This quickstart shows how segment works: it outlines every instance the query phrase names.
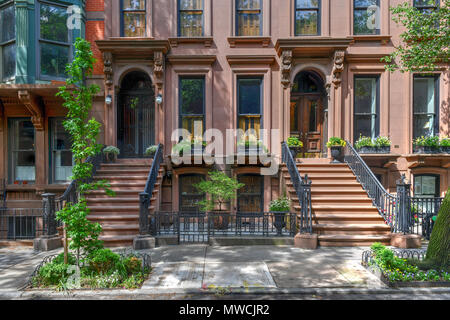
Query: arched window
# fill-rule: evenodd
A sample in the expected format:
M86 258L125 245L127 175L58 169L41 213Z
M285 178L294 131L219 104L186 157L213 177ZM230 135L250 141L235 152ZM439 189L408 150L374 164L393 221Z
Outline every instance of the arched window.
M295 78L294 83L292 89L292 93L323 93L324 89L323 82L321 78L316 72L312 71L301 71Z

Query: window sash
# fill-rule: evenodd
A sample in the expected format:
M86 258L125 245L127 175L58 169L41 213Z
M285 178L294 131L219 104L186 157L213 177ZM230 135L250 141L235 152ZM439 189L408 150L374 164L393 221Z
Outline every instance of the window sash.
M121 36L124 37L145 37L146 35L147 21L146 8L147 4L145 0L144 3L144 9L125 9L123 5L123 0L120 0L121 20ZM134 27L139 30L137 35L126 35L127 31L125 27L125 18L128 13L130 16L134 14L134 19L138 15L142 18L143 15L143 25L138 27Z
M353 31L355 35L365 35L376 34L380 34L380 28L378 28L371 30L367 30L367 32L357 32L355 28L356 26L356 22L357 12L367 12L367 11L370 6L364 5L356 5L356 0L353 1L354 6L353 19ZM372 5L374 5L380 7L380 3L379 0L376 0L376 3Z
M435 135L439 133L439 76L414 76L414 85L417 80L430 79L434 79L431 83L432 85L428 87L428 94L433 90L433 101L429 101L428 105L422 110L427 110L426 112L422 111L417 111L417 105L415 99L415 92L416 88L413 84L413 129L414 139L427 134L423 134L424 130L428 130L428 135ZM429 118L428 124L429 122L429 127L417 127L419 120L423 121L419 123L424 123Z
M70 180L69 178L72 174L73 163L73 155L72 158L72 166L57 166L57 160L58 154L70 152L72 153L71 144L65 145L64 144L64 148L58 148L58 144L57 139L61 131L57 130L58 124L61 124L62 129L65 130L62 124L63 118L49 118L50 130L49 134L50 144L50 155L51 183L66 182ZM60 176L64 171L65 179L61 179Z
M365 121L369 120L370 124L370 128L371 138L376 138L379 134L379 126L380 128L379 119L380 106L379 81L379 76L355 76L354 81L355 85L354 86L354 126L353 124L354 132L354 141L358 141L360 134L361 133L356 131L359 126L360 121ZM357 98L356 85L358 81L367 81L368 79L372 85L371 92L371 104L369 112L363 112L363 106L359 106L357 102Z
M294 20L294 32L296 36L309 35L319 35L321 32L321 1L319 0L317 6L309 6L305 7L299 6L298 0L296 0L295 5ZM317 30L316 33L311 32L305 33L300 33L298 29L297 31L298 13L302 13L300 12L311 12L316 13L316 18L317 20L315 28Z
M259 5L259 8L250 8L250 6L247 8L239 8L239 0L236 0L236 36L258 36L262 35L262 4L261 0L258 1Z
M3 39L3 33L0 33L0 46L7 44L11 42L14 42L16 37L16 31L15 24L16 20L15 11L15 7L14 2L9 2L4 5L0 7L0 16L2 16L2 13L12 7L13 9L12 11L14 12L13 19L13 24L14 36L8 39L4 40ZM0 31L3 32L1 29Z
M199 137L194 137L195 132L196 133L195 129L201 121L201 126L200 131L202 135L205 131L205 77L180 77L179 82L179 104L180 124L181 128L188 130L193 138L201 138ZM183 84L182 84L184 80L200 80L202 83L201 89L202 103L202 113L198 114L199 113L183 113L183 101L182 96Z
M178 32L179 36L189 37L204 36L204 17L203 0L198 0L201 4L201 9L181 9L180 0L178 0ZM193 23L186 25L182 25L182 17L195 16L200 17L201 23L200 25L196 25Z
M21 182L34 183L36 174L36 162L35 158L29 162L35 165L25 165L27 164L20 165L19 158L21 155L26 156L26 155L35 157L35 144L36 134L34 126L31 123L31 118L8 118L8 134L9 156L9 183ZM20 131L20 122L29 122L29 128L33 128L32 148L25 148L20 146L20 143L24 136Z

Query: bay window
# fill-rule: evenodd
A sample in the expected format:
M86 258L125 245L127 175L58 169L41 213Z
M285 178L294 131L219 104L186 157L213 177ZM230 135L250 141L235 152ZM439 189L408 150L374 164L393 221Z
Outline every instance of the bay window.
M262 33L262 0L236 0L236 36L260 36Z
M423 136L433 136L439 134L439 108L438 89L439 77L429 76L423 76L418 75L414 76L413 95L413 129L414 139Z
M295 36L310 35L320 35L320 13L321 15L320 4L321 6L320 0L296 0L295 5Z
M186 37L198 37L203 36L204 32L203 27L204 20L203 15L203 0L178 0L179 16L179 36Z
M126 37L146 37L146 0L121 0L121 36Z
M379 135L379 76L355 76L354 87L354 141L357 141L361 135L366 137L375 138Z
M10 80L15 77L16 69L16 64L15 23L15 7L12 1L0 8L0 55L1 59L0 74L0 80L5 81Z
M62 6L44 3L39 3L39 39L40 61L40 77L44 79L46 78L55 79L55 78L64 79L66 75L65 69L70 60L71 55L71 34L67 26L67 21L68 17L67 8Z

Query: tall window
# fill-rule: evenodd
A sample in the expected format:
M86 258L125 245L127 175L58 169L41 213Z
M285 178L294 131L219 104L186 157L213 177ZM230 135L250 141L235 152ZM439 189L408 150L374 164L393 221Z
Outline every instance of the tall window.
M439 6L439 0L414 0L414 2L413 3L416 8L423 13L431 12L432 11L436 10Z
M354 35L379 34L380 32L379 24L380 10L380 0L354 0Z
M73 157L71 149L71 140L70 136L66 131L63 125L63 119L59 118L49 118L50 126L50 130L49 134L50 140L50 149L51 181L54 183L63 183L69 181L72 174L73 161Z
M413 122L414 139L423 136L431 136L439 134L439 108L438 89L439 77L415 76L413 89L414 91L413 106L414 117Z
M379 135L379 78L376 76L355 76L354 103L354 141L357 141L360 135L368 137L375 138Z
M263 212L264 204L264 181L262 176L258 175L247 174L238 176L238 181L246 185L237 191L238 209L239 212L250 213L256 213Z
M14 78L16 71L16 55L15 32L15 7L12 2L0 8L0 58L1 56L0 80L5 81Z
M146 30L146 0L122 0L121 3L122 4L121 9L122 12L121 17L122 30L121 31L121 36L128 37L145 37L146 35L145 28Z
M295 13L295 35L320 35L320 0L296 0Z
M236 27L236 36L260 36L262 33L262 0L236 0Z
M9 149L9 183L14 184L27 184L35 182L35 130L33 125L29 118L9 118L8 121Z
M180 95L179 99L180 103L180 116L181 128L188 130L194 139L202 140L204 129L205 96L205 79L196 77L180 77Z
M179 36L188 37L204 36L203 23L203 0L178 0L179 16Z
M419 196L424 197L439 197L440 185L439 176L435 175L414 175L414 196L419 197Z
M180 192L180 199L179 208L180 212L200 212L200 207L199 202L205 200L205 195L199 192L194 186L196 184L200 182L205 179L205 175L193 174L188 174L186 175L181 175L179 180L180 186L179 188Z
M58 6L45 3L39 3L39 17L40 29L39 36L40 58L40 74L41 78L66 78L65 70L66 64L69 62L71 54L71 43L72 41L70 33L67 27L67 23L68 15L66 7Z
M245 132L249 131L254 133L257 139L260 139L260 132L262 116L262 99L263 101L262 90L263 78L238 78L238 128L243 130Z

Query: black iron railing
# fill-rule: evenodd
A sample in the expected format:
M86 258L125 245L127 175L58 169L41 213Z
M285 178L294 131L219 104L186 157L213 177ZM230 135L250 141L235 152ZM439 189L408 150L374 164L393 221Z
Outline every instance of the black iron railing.
M147 235L154 232L154 227L150 228L149 223L149 210L151 199L158 176L161 165L164 159L164 148L163 144L159 144L154 156L152 164L145 187L144 191L140 195L140 208L139 225L139 229L140 235Z
M303 180L298 170L296 162L286 142L282 142L282 160L286 165L297 196L299 200L301 211L300 215L299 228L299 233L307 233L312 234L312 219L311 196L311 181L309 181L307 174Z
M211 213L189 212L155 212L154 219L155 236L176 236L179 242L184 243L207 242L210 237L293 237L297 232L297 216L293 213L273 213L269 212L247 213L242 212L232 213Z
M0 208L0 240L8 240L12 241L21 240L31 240L44 235L48 234L49 221L46 217L42 208L25 209L7 208Z
M394 233L415 234L420 234L429 239L434 224L433 217L437 215L444 198L411 197L410 193L411 185L407 183L405 175L397 182L397 195L392 195L386 190L348 140L344 151L344 159L355 175L357 179L369 196L381 215Z

